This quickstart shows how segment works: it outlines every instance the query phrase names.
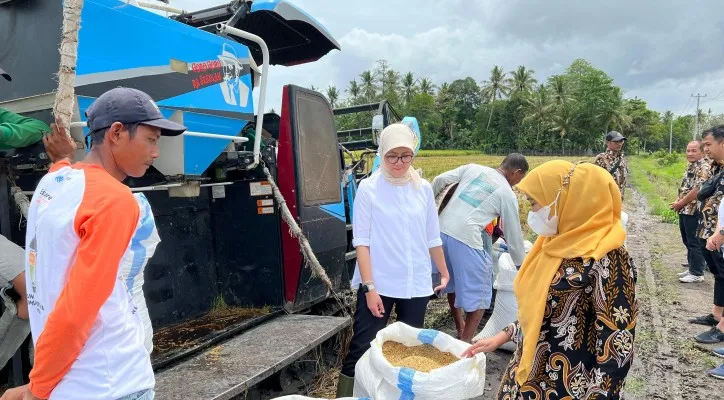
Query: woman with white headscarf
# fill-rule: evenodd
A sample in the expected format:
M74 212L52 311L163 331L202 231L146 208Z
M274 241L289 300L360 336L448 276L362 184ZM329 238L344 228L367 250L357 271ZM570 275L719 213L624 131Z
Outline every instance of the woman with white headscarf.
M358 288L356 311L354 315L354 334L340 375L337 397L351 396L354 380L354 369L357 362L369 347L378 332L386 326L394 305L398 320L416 328L422 328L429 298L433 293L431 273L432 259L441 275L441 284L433 290L437 292L446 287L449 277L443 253L436 204L430 184L422 179L411 166L416 146L414 133L404 124L391 124L381 132L379 147L382 167L370 177L361 182L354 203L353 232L353 244L357 251L357 264L351 286Z

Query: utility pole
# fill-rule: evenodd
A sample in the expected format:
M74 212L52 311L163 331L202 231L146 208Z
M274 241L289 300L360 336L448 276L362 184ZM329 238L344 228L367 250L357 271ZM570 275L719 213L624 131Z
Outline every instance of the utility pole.
M696 135L698 134L700 130L699 111L700 98L702 97L706 97L707 95L708 94L700 95L698 92L696 96L694 96L692 93L691 97L696 97L697 98L696 117L696 129L693 135L693 139L695 140L696 139Z
M672 114L670 121L670 137L669 150L669 154L673 153L672 152L672 140L673 122L673 116Z

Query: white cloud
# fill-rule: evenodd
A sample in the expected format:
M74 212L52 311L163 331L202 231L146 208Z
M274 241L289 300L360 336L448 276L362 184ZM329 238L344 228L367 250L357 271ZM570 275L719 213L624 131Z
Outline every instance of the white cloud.
M653 109L680 112L692 92L708 93L711 99L724 89L724 52L721 46L724 27L724 2L717 0L700 1L695 6L679 0L612 0L601 2L573 0L370 0L362 2L331 0L291 0L297 5L324 23L342 46L342 52L334 51L315 63L291 67L272 67L269 79L268 108L279 109L282 84L291 83L306 86L326 87L335 84L341 91L365 69L372 68L376 60L385 59L397 70L431 78L437 83L471 76L479 82L487 78L492 67L499 64L509 71L521 64L534 69L539 80L562 71L576 58L585 58L609 74L629 95L644 98ZM199 9L225 3L229 0L171 0L172 5L189 9ZM711 106L715 112L724 112L723 95L715 101L702 102L702 108Z

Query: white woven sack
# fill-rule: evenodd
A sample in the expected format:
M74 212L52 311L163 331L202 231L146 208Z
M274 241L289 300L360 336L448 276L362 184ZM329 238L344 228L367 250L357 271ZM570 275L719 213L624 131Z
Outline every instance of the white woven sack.
M512 291L498 291L496 295L495 306L491 315L483 329L473 340L474 341L495 336L507 326L514 322L517 318L518 307L515 295ZM516 349L516 344L511 341L501 346L500 349L512 352Z
M482 396L485 386L485 377L486 357L482 352L471 358L464 358L450 365L425 373L406 368L392 366L383 355L382 346L386 341L395 341L410 347L428 343L444 352L449 352L459 357L470 345L441 332L427 329L417 329L400 322L395 322L379 332L371 344L371 347L356 364L355 373L354 396L381 400L406 399L426 400L451 399L465 399Z

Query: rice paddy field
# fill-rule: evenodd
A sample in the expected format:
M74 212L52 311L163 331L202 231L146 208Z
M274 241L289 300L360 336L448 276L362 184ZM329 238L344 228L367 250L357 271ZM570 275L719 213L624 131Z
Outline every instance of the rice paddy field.
M493 156L484 154L481 152L466 150L421 150L414 162L414 166L423 170L425 179L431 180L439 174L466 164L474 163L491 167L498 167L504 158L504 156ZM526 157L531 169L548 161L556 159L564 159L573 162L592 159L584 157L553 157L532 156Z

